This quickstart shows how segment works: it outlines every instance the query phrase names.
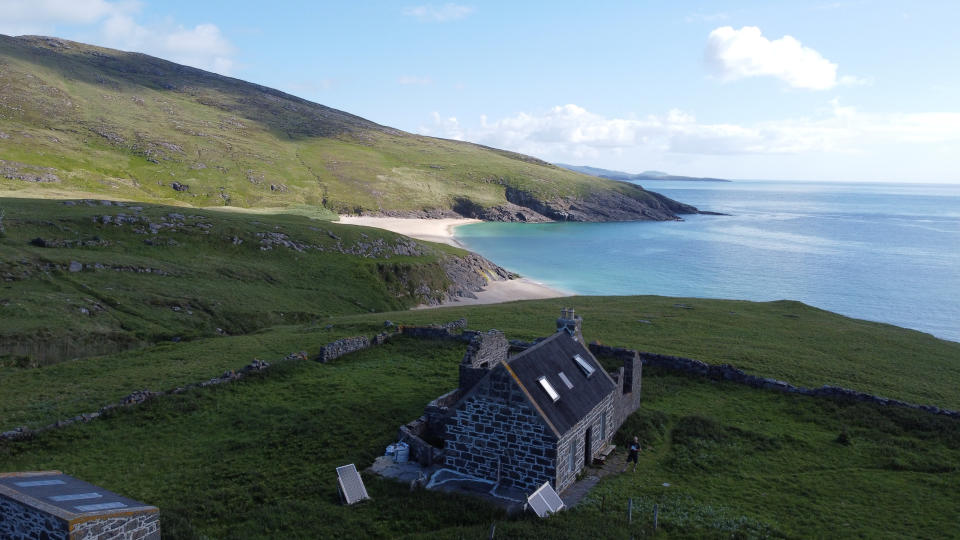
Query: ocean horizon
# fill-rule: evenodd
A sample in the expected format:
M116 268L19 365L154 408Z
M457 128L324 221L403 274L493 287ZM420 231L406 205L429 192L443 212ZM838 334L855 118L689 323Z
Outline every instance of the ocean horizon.
M947 340L960 341L960 186L942 184L844 183L751 180L728 182L644 181L642 186L703 210L728 214L722 216L692 215L675 222L556 223L479 223L457 227L455 236L464 246L521 275L549 286L578 295L654 295L766 301L795 300L847 316L919 330Z

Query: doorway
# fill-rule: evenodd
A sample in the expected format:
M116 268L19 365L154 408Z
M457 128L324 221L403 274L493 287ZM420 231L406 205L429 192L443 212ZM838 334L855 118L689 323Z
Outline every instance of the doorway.
M585 431L584 446L584 465L587 466L591 465L592 451L591 438L592 434L592 430L589 426Z

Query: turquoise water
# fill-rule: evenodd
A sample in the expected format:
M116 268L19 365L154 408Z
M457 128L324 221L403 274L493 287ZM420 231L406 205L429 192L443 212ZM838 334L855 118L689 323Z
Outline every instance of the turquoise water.
M738 181L729 183L645 182L644 187L707 210L731 214L727 216L687 216L684 222L572 223L521 224L509 223L481 223L456 228L456 237L470 249L511 270L555 288L583 295L623 295L646 294L764 301L782 299L795 300L852 317L884 322L928 332L941 338L960 341L960 186L937 185L849 184Z

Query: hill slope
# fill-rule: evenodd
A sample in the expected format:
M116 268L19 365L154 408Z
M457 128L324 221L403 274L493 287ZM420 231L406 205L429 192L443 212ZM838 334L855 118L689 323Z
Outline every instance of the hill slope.
M283 207L301 204L322 206L335 212L404 215L457 215L507 221L574 220L578 221L665 220L698 210L636 186L575 173L527 156L467 143L413 135L271 89L140 54L122 52L53 38L0 36L0 189L49 196L91 196L195 206Z
M287 215L262 215L90 200L68 201L0 199L0 367L43 365L155 343L213 336L247 334L271 325L321 320L332 315L403 309L477 291L490 279L503 279L510 274L477 255L448 246L417 241L380 229L344 225Z

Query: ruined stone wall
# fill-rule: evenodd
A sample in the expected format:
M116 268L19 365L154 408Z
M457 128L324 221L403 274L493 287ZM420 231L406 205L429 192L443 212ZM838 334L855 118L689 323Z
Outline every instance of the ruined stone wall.
M81 522L70 529L70 538L96 540L160 540L161 536L159 516L159 512L147 512L138 514L103 518Z
M27 539L47 537L53 539L68 538L68 525L66 521L47 513L37 510L0 494L0 538L7 539Z
M460 398L463 395L460 389L455 389L429 403L425 408L422 418L426 424L422 437L438 440L443 438L446 433L446 427L450 417L454 411L450 409Z
M429 466L443 461L443 450L436 448L422 438L426 435L426 423L423 417L403 426L399 429L398 436L398 440L407 444L409 448L409 460L416 462L423 466Z
M810 396L859 401L884 406L893 406L907 408L960 419L960 412L931 405L920 405L874 395L846 388L827 385L816 388L809 388L797 386L776 379L750 375L729 364L710 364L694 359L644 352L638 352L642 364L714 379L734 382L756 388ZM595 344L591 344L590 349L596 356L615 356L633 353L632 350Z
M464 338L454 332L456 330L463 330L467 325L467 320L463 318L439 325L421 326L400 326L399 329L402 335L415 338L428 339L455 339L459 340ZM470 338L475 333L470 332Z
M586 431L591 429L591 440L590 463L612 439L620 424L616 423L616 409L615 404L620 395L615 391L609 395L565 434L557 446L557 454L556 477L554 481L554 487L557 492L561 492L574 483L577 475L581 472L585 465L586 437ZM569 457L571 451L575 452L574 462L575 466L572 472L569 467ZM604 419L606 423L605 430L600 427Z
M480 380L484 377L489 369L507 360L510 346L503 332L491 330L487 332L473 332L472 336L464 356L459 367L459 387L462 393L466 393Z
M611 377L618 383L618 390L613 402L614 406L613 414L615 430L619 428L628 417L639 408L641 401L642 379L642 371L643 361L635 350L602 346L595 342L588 345L592 354L615 359L624 363L615 374L611 373Z
M547 481L554 482L556 478L556 438L503 368L499 367L493 370L490 377L479 383L473 394L460 403L447 428L444 466L466 474L495 481L501 480L501 485L532 491Z
M365 349L370 347L370 340L365 336L357 336L339 339L322 347L315 359L322 363L326 363L341 356L354 352Z

